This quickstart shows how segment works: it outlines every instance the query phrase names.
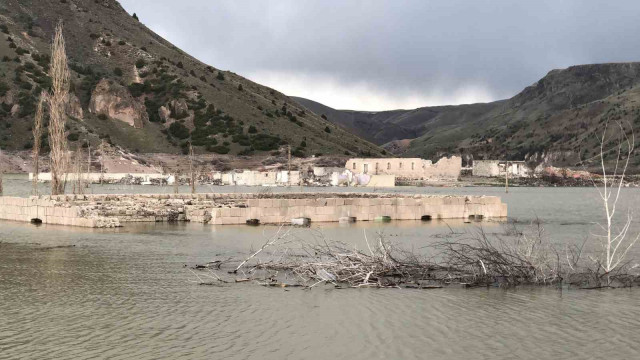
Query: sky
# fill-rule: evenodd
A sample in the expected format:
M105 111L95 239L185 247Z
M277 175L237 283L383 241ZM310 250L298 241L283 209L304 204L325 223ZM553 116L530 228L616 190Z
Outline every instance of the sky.
M544 0L530 1L508 0L387 0L143 0L120 0L127 12L136 12L141 22L172 43L209 65L231 71L291 96L304 97L338 109L370 110L410 109L425 106L486 102L508 98L534 83L552 69L591 63L640 61L640 0Z

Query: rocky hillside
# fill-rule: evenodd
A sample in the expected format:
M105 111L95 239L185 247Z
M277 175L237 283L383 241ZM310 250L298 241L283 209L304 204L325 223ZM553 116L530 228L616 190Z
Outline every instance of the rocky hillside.
M341 111L323 107L299 98L295 99L316 113L327 114L328 119L350 130L356 124L360 132L353 131L404 156L419 156L431 158L454 153L465 155L465 159L480 158L494 158L520 160L525 159L533 163L545 162L557 165L574 165L582 159L588 159L597 155L599 150L599 136L606 120L621 120L631 125L639 134L640 124L640 63L616 63L572 66L566 69L550 71L547 75L512 98L492 103L434 107L373 113L369 112ZM634 168L640 168L640 156L633 162ZM386 131L390 127L400 127L396 132ZM371 132L362 133L365 128Z
M257 153L270 153L290 144L294 156L307 156L316 154L381 155L381 148L348 132L307 110L285 95L235 74L201 62L185 53L143 25L144 14L129 15L116 0L0 0L0 148L9 150L26 149L32 147L31 130L37 94L51 85L48 75L50 42L55 24L61 19L64 23L64 33L72 72L71 97L68 108L68 137L71 147L96 145L105 140L132 152L186 152L189 141L202 153L251 155Z

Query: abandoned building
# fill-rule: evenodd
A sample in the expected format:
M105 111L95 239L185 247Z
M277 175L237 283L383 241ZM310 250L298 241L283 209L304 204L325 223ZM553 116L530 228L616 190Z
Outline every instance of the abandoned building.
M472 175L480 177L505 177L507 170L510 177L526 177L530 175L531 171L524 161L514 161L492 160L474 160L473 162Z
M462 161L461 157L454 156L446 158L442 158L434 164L431 160L426 160L419 158L359 158L349 159L344 167L356 174L381 175L394 175L398 178L417 180L456 180L459 178L462 166Z

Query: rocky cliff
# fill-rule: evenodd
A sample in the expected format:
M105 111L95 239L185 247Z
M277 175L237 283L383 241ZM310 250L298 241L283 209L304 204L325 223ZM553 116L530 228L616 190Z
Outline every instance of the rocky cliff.
M102 79L96 86L92 93L89 105L89 112L99 115L103 115L109 118L121 121L135 128L142 128L147 121L149 120L146 107L137 100L133 98L127 89L118 84L106 79Z

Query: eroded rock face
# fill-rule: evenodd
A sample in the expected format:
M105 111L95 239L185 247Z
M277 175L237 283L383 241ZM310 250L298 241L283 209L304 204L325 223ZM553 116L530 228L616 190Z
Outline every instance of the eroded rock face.
M185 117L188 116L189 112L188 106L185 100L183 99L178 99L176 100L172 100L169 104L171 112L171 117L175 119L180 119Z
M14 104L11 109L11 116L16 118L20 110L20 106L18 104Z
M148 119L148 115L146 111L146 107L132 96L126 88L114 82L102 79L93 91L89 106L89 112L96 114L104 114L112 118L125 122L135 128L142 128Z
M171 112L167 107L163 106L162 106L158 109L158 113L161 120L166 123L167 122L169 122L171 114Z
M69 99L66 106L66 112L69 116L82 120L83 118L83 110L80 101L76 95L74 94L70 94Z

